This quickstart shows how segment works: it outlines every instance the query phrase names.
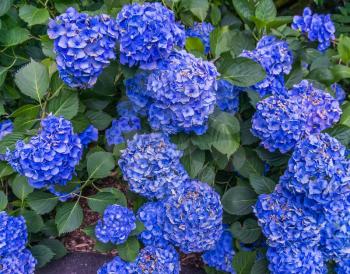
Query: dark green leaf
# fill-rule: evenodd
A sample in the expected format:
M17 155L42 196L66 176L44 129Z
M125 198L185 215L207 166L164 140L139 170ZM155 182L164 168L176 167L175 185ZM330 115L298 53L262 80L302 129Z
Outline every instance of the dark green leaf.
M5 162L0 162L0 178L2 178L12 174L13 173L14 173L13 169Z
M290 155L288 154L282 154L278 152L270 152L265 149L261 147L257 147L255 150L259 157L261 159L265 162L272 166L279 167L287 164L290 157Z
M21 214L25 219L28 232L36 233L40 231L43 228L44 224L42 217L35 212L30 210L23 210L22 209Z
M181 160L182 163L187 171L191 177L196 177L202 169L204 164L205 158L205 152L201 150L197 149L190 149L192 150L185 151L185 153Z
M350 78L350 68L346 66L342 65L336 65L332 67L331 70L332 73L334 78L334 82L337 82L341 80Z
M41 268L51 261L54 258L55 254L50 248L44 245L38 244L40 245L36 245L31 248L31 252L36 259L38 260L37 267Z
M91 196L88 197L87 200L89 206L92 210L102 214L107 206L116 203L116 199L114 195L112 193L104 192L100 192L95 195Z
M112 120L112 117L108 114L102 111L87 111L86 115L90 121L97 129L102 130L106 129L110 124Z
M215 170L213 166L209 165L207 165L202 169L198 175L198 179L203 182L205 182L211 185L214 185L215 179Z
M136 237L129 237L127 241L123 244L117 246L118 254L123 260L130 262L135 260L138 254L140 247L140 245Z
M100 151L101 152L97 152L90 154L87 158L87 169L89 177L89 178L100 179L98 178L103 178L109 176L111 171L115 166L115 160L112 153Z
M234 169L240 173L240 174L248 179L251 174L262 175L264 171L264 165L263 163L256 154L253 150L246 148L240 147L237 151L233 156L233 165Z
M8 202L7 195L2 191L0 191L0 211L2 211L6 209Z
M260 237L261 233L261 229L258 225L257 221L253 219L245 219L242 226L240 222L237 221L231 225L231 229L232 233L236 239L237 239L241 242L246 244L250 244L256 241Z
M40 9L35 7L31 5L25 5L19 8L19 15L21 19L25 21L30 26L36 25L39 24L46 24L49 18L49 13L46 9L42 8Z
M253 2L248 0L232 0L233 5L237 13L242 19L251 20L251 18L254 14L254 10L255 10Z
M29 194L27 198L27 201L29 205L33 210L39 214L45 214L50 212L54 209L58 202L58 197L55 196L49 193L44 192L40 191L36 191L34 192Z
M83 211L81 207L78 202L69 202L64 204L59 207L58 208L56 213L55 222L57 226L59 234L70 232L78 228L79 228L82 223L83 219Z
M15 27L11 29L6 31L1 31L0 34L0 44L5 47L9 47L17 45L22 43L30 39L30 34L28 30L24 28L19 27Z
M343 112L340 120L340 124L350 127L350 103L346 103L346 104L342 106L342 112Z
M0 16L2 16L7 13L7 12L10 8L13 2L13 0L1 0L0 3Z
M27 180L26 177L22 176L21 176L17 174L16 176L10 183L11 188L13 193L22 201L31 193L34 191L34 188L29 185Z
M255 204L257 197L256 193L250 188L245 186L238 186L231 188L223 195L222 200L222 204L225 211L231 214L236 215L246 215L252 212L252 206Z
M256 260L251 270L251 273L249 274L268 274L271 272L268 269L268 261L265 259L258 259L260 260Z
M251 174L249 177L250 183L253 188L257 194L268 194L274 191L274 190L276 183L272 180L269 178L262 176L257 175L255 174Z
M273 20L276 16L277 15L277 11L275 6L273 0L260 0L256 6L255 15L258 19L266 23L269 21Z
M337 125L332 128L327 130L326 132L330 135L334 137L342 143L343 145L348 146L350 143L350 127L343 125Z
M111 187L107 187L109 188L105 188L101 189L101 192L105 192L113 194L116 200L114 203L117 204L121 205L126 207L127 205L127 200L123 192L122 193L119 189Z
M186 0L181 3L186 7L184 8L186 8L191 11L193 15L197 17L200 21L204 21L207 15L209 8L209 4L208 0Z
M54 258L55 260L59 259L63 257L67 254L67 251L63 244L59 241L55 239L45 239L40 242L40 246L41 245L47 246L55 255Z
M255 261L256 253L254 252L249 252L241 251L237 253L236 253L233 260L233 266L236 271L237 274L250 274L251 272L251 270Z
M48 105L48 112L51 113L56 116L63 116L67 119L72 119L78 112L79 105L79 101L77 91L75 91L63 90L63 91L59 93L59 95L51 100Z

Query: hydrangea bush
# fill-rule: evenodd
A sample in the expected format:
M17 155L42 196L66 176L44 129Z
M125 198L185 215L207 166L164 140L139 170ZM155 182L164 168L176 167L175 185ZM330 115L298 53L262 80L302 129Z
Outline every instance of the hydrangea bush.
M209 274L234 273L311 274L330 273L345 274L350 272L350 104L348 100L350 69L349 4L344 1L293 1L251 0L227 1L188 0L147 1L73 0L22 1L0 0L0 274L32 274L40 268L77 247L67 245L66 237L80 235L89 241L88 251L113 254L115 258L99 267L97 274L126 273L179 274L187 262L199 266Z

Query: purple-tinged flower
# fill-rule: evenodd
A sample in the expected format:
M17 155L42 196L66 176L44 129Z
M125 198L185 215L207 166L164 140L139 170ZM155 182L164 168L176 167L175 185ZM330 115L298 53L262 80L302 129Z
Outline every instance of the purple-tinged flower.
M132 230L136 229L136 219L132 211L125 207L115 204L116 205L111 205L106 208L103 214L103 218L100 220L98 222L95 229L95 233L98 240L104 243L110 242L114 244L120 244L125 243L127 239Z
M204 46L205 50L205 54L208 54L210 51L210 34L214 29L213 25L207 22L200 22L202 23L195 22L194 25L186 29L186 37L190 37L199 38L202 42Z
M119 256L117 256L111 261L106 263L98 269L97 274L142 274L139 270L138 272L136 265L133 263L123 261Z
M318 50L323 51L330 47L331 42L335 40L335 27L333 23L329 14L325 15L313 14L310 8L306 7L304 10L302 16L294 16L293 21L292 28L295 30L300 30L303 34L307 34L307 36L310 41L314 41L318 42Z
M110 145L114 145L119 144L125 142L124 135L124 134L140 130L141 128L141 122L139 118L136 116L131 114L127 116L123 116L118 119L113 119L111 127L106 130L106 136L107 144Z
M25 249L20 251L16 251L4 257L0 257L0 272L3 274L34 274L37 261L28 249Z
M87 147L90 143L95 142L98 140L98 129L93 126L94 125L89 125L84 131L78 134L80 140L83 147Z
M157 63L163 59L167 59L175 46L183 47L185 40L185 32L175 21L175 16L173 12L159 3L136 3L124 6L117 16L118 39L120 44L120 62L125 65L132 66L139 66L143 69L153 69L157 67Z
M119 116L130 116L135 115L138 113L134 110L133 103L132 101L126 100L127 101L122 101L118 102L117 107L116 105L117 112Z

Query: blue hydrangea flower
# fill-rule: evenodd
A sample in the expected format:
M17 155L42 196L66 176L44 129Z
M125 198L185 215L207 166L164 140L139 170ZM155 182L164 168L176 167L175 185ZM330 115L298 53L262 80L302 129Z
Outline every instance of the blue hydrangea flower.
M81 143L83 147L87 147L90 143L95 142L98 140L98 129L93 126L94 125L89 125L85 130L78 135Z
M180 248L180 250L187 254L193 252L200 252L214 248L216 243L220 239L223 230L222 225L222 217L223 211L219 195L207 184L194 180L190 180L184 184L178 192L166 198L164 202L165 208L164 237L174 245Z
M175 46L183 47L185 40L185 31L175 21L174 13L159 3L136 3L124 6L117 16L118 39L120 44L120 62L125 65L131 66L135 66L139 65L141 69L154 69L159 61L167 58Z
M66 9L66 12L60 15L53 20L51 19L48 25L48 36L54 40L54 50L56 54L56 60L59 73L62 80L69 86L75 88L91 88L96 82L98 77L104 68L109 65L110 61L116 57L114 50L116 44L117 30L116 21L104 14L92 17L84 13L78 13L73 7Z
M296 103L294 99L289 99L282 96L271 96L259 102L256 107L256 111L252 119L252 127L251 132L261 140L261 145L271 152L278 150L282 153L285 153L294 148L297 142L304 136L306 128L306 124L308 117L307 113L303 109L301 105Z
M58 200L62 202L65 202L71 199L75 196L74 193L77 192L78 189L80 189L80 185L78 185L73 188L74 189L69 190L69 192L57 190L55 187L56 186L50 186L48 187L48 191L57 197L58 197Z
M125 142L125 140L123 134L142 129L141 128L141 122L139 118L136 116L131 114L127 116L123 116L118 119L113 119L111 127L106 130L106 138L108 145L114 145L119 144Z
M137 271L136 265L133 263L126 262L121 259L121 258L117 256L111 261L106 263L98 269L97 274L110 274L114 273L119 274L141 274L141 272Z
M126 94L131 102L132 102L133 108L137 113L143 116L147 116L150 106L153 100L147 90L147 82L148 76L149 74L145 72L140 72L135 75L135 76L130 78L125 81Z
M182 151L177 150L176 145L171 143L168 137L161 133L150 133L152 134L135 135L133 139L127 142L127 148L123 151L118 163L123 174L123 178L129 183L130 190L143 196L150 199L161 199L168 195L180 186L189 177L181 164L180 159L183 155Z
M140 233L139 238L143 243L143 244L147 246L149 245L158 246L162 247L168 245L168 241L164 240L163 233L164 213L163 215L164 210L164 206L163 202L148 202L139 209L137 213L137 219L143 223L145 229Z
M345 156L346 148L337 140L326 134L314 134L309 136L297 144L288 164L288 167L284 175L279 179L283 187L296 194L302 194L309 199L313 200L320 204L325 205L335 200L339 195L342 196L350 193L350 187L348 187L350 178L349 167L349 163Z
M266 254L269 261L269 269L271 273L286 274L326 274L328 271L321 252L315 247L310 247L307 242L302 246L296 249L294 246L274 247L269 247Z
M214 29L213 25L209 23L205 22L200 22L202 23L195 22L194 25L186 29L186 37L192 37L199 38L202 42L204 46L205 50L205 54L208 54L210 51L210 34Z
M214 111L216 100L216 90L217 86L216 79L218 73L213 63L199 59L183 50L181 51L174 51L167 60L163 60L159 69L152 72L148 78L147 89L149 94L153 97L154 101L149 110L149 121L152 128L156 130L161 130L172 135L179 132L189 133L194 131L197 135L204 134L207 129L207 123L209 115Z
M21 140L16 143L16 148L13 152L8 151L6 155L6 159L12 167L15 170L21 175L26 177L30 185L37 188L47 187L53 185L64 185L71 180L74 173L75 167L80 161L82 154L82 146L78 135L73 133L73 128L71 122L61 117L57 117L50 115L41 121L41 129L38 135L31 138L27 144Z
M12 133L13 131L13 124L11 120L5 120L1 122L0 123L0 140L1 140L7 135Z
M318 42L318 50L323 51L330 47L331 42L335 40L335 27L333 23L329 14L325 15L313 14L310 8L306 7L304 10L302 16L294 16L293 21L292 28L300 31L304 34L307 34L307 36L310 41L314 41Z
M239 96L242 91L244 91L244 88L232 85L231 83L225 80L220 80L216 83L218 84L217 91L217 104L219 108L223 111L235 114L239 109Z
M338 274L345 274L350 273L350 260L349 256L343 259L338 262L336 268L335 267L335 272Z
M28 249L23 249L25 250L17 251L6 256L0 258L0 272L3 274L34 274L37 261Z
M344 90L340 84L335 83L331 85L331 88L334 93L335 93L335 97L338 101L340 105L344 102L347 96L346 92Z
M131 101L127 100L126 101L122 101L118 102L117 107L116 105L117 112L119 116L128 116L135 115L138 113L134 110L133 103Z
M162 274L164 273L179 274L181 269L180 264L180 259L178 254L176 250L170 245L162 247L147 246L141 250L136 260L136 265L138 269L143 274Z
M120 244L125 243L127 239L132 230L136 229L136 219L132 211L125 207L115 204L107 207L104 212L103 217L97 224L95 230L95 234L98 240L104 243L110 242L114 244Z
M233 258L235 254L233 247L233 240L231 232L228 230L228 226L224 226L224 230L219 240L213 249L206 251L202 254L202 258L205 264L218 270L234 274L235 272L232 265Z
M253 86L252 88L259 92L261 97L271 94L277 94L284 95L286 91L284 85L284 81L283 74L289 74L292 68L293 58L292 53L289 48L287 42L280 40L273 36L264 36L257 44L256 49L252 51L244 50L240 56L248 58L253 60L261 65L265 69L266 73L266 78Z
M284 196L280 186L278 185L273 193L260 195L254 208L254 212L258 219L258 223L262 227L262 231L266 238L269 246L278 248L280 246L298 246L306 243L310 247L317 245L320 240L320 232L324 225L323 219L312 211L295 201L291 201L288 197Z
M13 217L8 215L5 211L1 211L0 214L0 256L8 256L13 253L18 252L24 250L28 239L27 229L25 220L22 216L18 217Z

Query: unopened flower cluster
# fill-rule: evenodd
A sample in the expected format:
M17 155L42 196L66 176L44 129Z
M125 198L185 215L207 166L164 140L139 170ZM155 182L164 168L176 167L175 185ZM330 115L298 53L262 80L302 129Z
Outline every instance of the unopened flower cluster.
M256 108L257 110L252 119L252 133L260 139L263 146L268 150L272 152L278 150L284 154L294 148L297 142L302 139L313 133L318 133L330 127L340 119L341 111L338 101L329 94L324 91L315 88L312 84L305 80L300 83L287 92L288 96L277 95L269 97L259 102Z
M81 143L83 147L87 147L90 143L95 142L98 140L98 129L96 129L93 125L89 125L85 130L78 135Z
M204 46L204 50L206 54L208 54L210 50L210 34L214 29L213 25L209 23L205 22L200 23L196 22L195 21L194 25L186 29L186 37L199 38L202 42Z
M244 50L243 51L240 56L248 58L258 63L265 69L266 73L265 79L259 82L252 87L255 90L259 93L261 97L272 94L281 95L285 94L284 79L284 75L289 74L292 68L293 58L292 53L290 50L287 42L280 40L273 36L264 36L257 44L256 49L252 51Z
M60 77L68 86L76 88L91 88L96 82L98 77L104 68L109 65L110 61L116 57L114 49L116 44L117 32L117 24L115 20L104 14L96 16L90 16L84 13L79 13L73 8L68 8L66 12L53 19L50 20L48 27L48 34L50 38L54 40L54 50L56 54L56 61Z
M303 12L302 16L294 16L293 21L292 28L300 31L304 34L307 34L308 39L314 42L318 42L318 50L323 51L330 47L331 43L335 40L335 27L331 19L331 15L320 15L312 12L310 8L305 8Z
M2 211L0 214L0 240L1 244L0 249L0 267L1 273L6 274L34 274L35 266L37 262L30 252L26 247L28 236L27 229L24 218L22 216L16 217L9 216L6 212Z

